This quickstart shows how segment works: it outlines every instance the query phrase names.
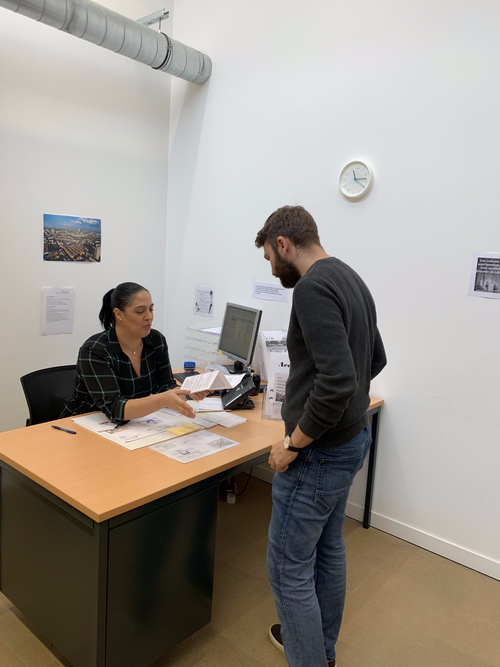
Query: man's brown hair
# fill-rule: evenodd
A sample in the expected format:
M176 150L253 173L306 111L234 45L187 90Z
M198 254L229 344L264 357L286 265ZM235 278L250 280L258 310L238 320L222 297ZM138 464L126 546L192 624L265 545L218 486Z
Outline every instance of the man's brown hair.
M289 238L297 248L306 248L314 244L321 245L317 226L312 216L301 206L285 206L278 209L269 216L261 230L257 234L255 244L257 248L262 248L267 241L276 253L277 250L277 237L282 236Z

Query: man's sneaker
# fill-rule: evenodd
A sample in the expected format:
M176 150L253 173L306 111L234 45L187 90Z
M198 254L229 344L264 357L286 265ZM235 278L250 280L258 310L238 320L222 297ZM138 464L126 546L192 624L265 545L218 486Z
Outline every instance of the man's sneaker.
M273 624L269 629L269 636L272 643L277 649L284 653L284 648L281 636L281 624ZM328 663L328 667L337 667L336 658L334 660Z
M279 650L284 653L284 648L281 636L281 624L273 624L269 629L269 637L273 645Z

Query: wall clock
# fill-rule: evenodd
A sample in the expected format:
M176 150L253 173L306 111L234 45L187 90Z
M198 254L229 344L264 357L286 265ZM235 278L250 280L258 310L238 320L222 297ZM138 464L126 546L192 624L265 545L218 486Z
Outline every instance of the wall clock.
M341 170L339 181L339 186L342 193L350 200L357 200L365 196L370 189L373 183L373 171L365 162L358 160L349 163Z

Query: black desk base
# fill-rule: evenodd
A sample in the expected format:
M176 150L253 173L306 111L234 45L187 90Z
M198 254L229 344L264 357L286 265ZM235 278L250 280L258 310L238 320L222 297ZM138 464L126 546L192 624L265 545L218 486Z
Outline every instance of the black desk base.
M75 667L146 667L211 620L211 613L219 481L266 460L266 454L187 488L104 522L97 523L6 464L0 464L0 588L5 595Z

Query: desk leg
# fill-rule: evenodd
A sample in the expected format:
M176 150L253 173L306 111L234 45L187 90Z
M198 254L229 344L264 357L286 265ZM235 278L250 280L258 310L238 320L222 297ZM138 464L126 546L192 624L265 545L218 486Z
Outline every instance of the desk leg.
M372 423L371 427L372 431L372 443L370 449L366 491L363 523L363 527L367 530L370 526L371 508L376 458L377 450L379 415L379 408L372 415Z

